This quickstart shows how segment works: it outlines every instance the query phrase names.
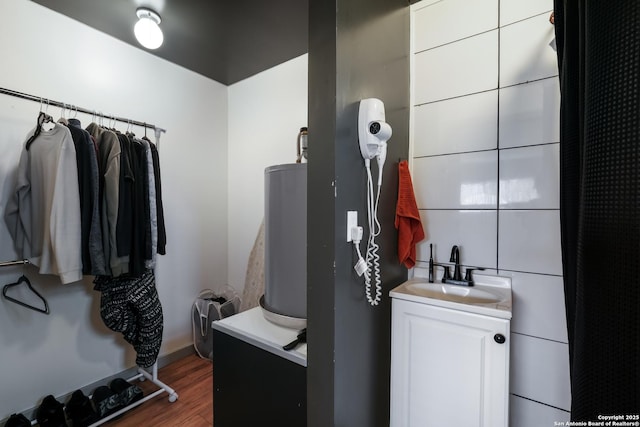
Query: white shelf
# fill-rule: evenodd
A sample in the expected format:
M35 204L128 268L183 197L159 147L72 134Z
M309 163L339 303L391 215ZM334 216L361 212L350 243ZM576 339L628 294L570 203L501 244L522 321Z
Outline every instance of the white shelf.
M294 350L288 351L283 350L283 346L295 340L300 331L296 329L292 329L283 327L270 322L264 318L261 307L257 307L248 310L212 323L212 328L219 331L227 334L271 353L284 358L304 367L307 367L307 343L299 344Z

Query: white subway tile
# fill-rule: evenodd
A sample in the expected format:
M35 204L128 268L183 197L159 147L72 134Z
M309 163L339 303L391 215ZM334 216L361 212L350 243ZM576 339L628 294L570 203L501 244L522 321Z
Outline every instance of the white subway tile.
M550 24L546 15L541 15L504 27L500 29L500 87L508 86L553 76L558 74L556 51L550 45L554 37L554 26Z
M568 345L518 334L512 332L511 336L510 381L510 392L517 395L565 410L570 410L571 395L570 390L569 367Z
M427 6L443 1L444 0L420 0L416 3L415 3L411 6L414 11L417 11Z
M472 1L464 0L442 0L415 12L414 45L416 52L425 50L494 29L498 28L498 0L476 0Z
M449 263L451 247L457 244L460 248L460 260L462 265L471 265L489 268L496 268L496 237L497 233L496 222L497 211L477 211L471 210L467 211L445 210L422 210L421 219L427 238L417 245L417 260L429 261L429 243L434 244L434 261Z
M536 273L562 275L562 267L560 237L560 222L558 210L500 210L499 215L498 258L498 265L501 270L511 270Z
M510 417L509 425L512 427L535 427L560 425L562 424L554 424L563 422L566 426L570 420L570 412L561 410L516 396L511 395L510 398L509 419Z
M500 109L499 144L500 148L521 146L555 142L559 142L559 120L560 98L559 82L557 76L547 79L501 89L499 100Z
M498 90L476 94L422 105L414 107L413 132L413 157L492 149L496 148L498 121Z
M500 271L499 275L512 277L513 317L511 323L511 332L518 333L568 343L564 297L563 277L546 275Z
M414 103L419 104L465 95L497 88L498 80L498 29L453 43L416 54L413 73L415 94Z
M417 158L413 162L413 184L419 209L497 209L497 181L498 159L497 150L441 156Z
M545 16L549 17L554 7L553 0L500 0L500 25L502 26L546 12L550 12Z
M559 144L554 144L499 150L499 190L500 204L501 208L514 209L559 209Z

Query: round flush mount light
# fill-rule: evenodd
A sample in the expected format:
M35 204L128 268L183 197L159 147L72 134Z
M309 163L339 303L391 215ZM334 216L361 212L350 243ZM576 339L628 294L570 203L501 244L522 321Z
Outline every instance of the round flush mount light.
M153 10L146 8L138 8L135 13L139 19L134 28L134 33L139 43L143 46L149 49L156 49L162 45L163 41L163 33L159 26L161 19L159 15Z

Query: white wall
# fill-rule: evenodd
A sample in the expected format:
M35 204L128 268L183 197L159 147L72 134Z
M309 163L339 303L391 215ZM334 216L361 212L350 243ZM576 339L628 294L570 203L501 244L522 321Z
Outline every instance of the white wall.
M553 26L548 22L553 0L425 0L412 6L412 50L414 54L412 72L412 169L416 194L428 237L418 247L418 259L428 261L429 244L433 243L435 261L448 262L451 245L460 245L462 264L482 266L512 278L514 300L511 343L511 426L537 426L567 419L570 407L569 370L560 245L559 204L559 90L555 51L549 45L553 38Z
M241 293L244 287L248 258L264 215L264 170L267 166L296 162L296 139L300 127L307 126L307 104L308 94L307 85L308 55L305 54L230 86L229 91L229 136L228 159L229 166L228 187L228 214L229 226L228 263L229 283Z
M200 288L221 286L227 281L227 87L135 48L27 0L3 0L0 4L0 50L3 64L0 68L0 86L158 125L167 129L161 140L160 149L164 203L168 238L167 255L158 259L157 284L164 311L165 327L162 355L191 344L190 306ZM0 299L0 418L36 405L46 394L61 395L133 366L136 355L129 345L104 326L99 316L99 293L93 290L89 280L64 286L56 278L39 276L32 268L25 272L33 284L49 301L51 316L45 316ZM0 95L0 211L4 211L22 142L34 124L39 110L37 103ZM0 260L14 259L15 255L4 221L0 221ZM20 267L0 268L0 284L14 282L24 270ZM86 127L92 117L78 115ZM48 110L56 119L60 113L56 107ZM138 127L134 132L143 133Z

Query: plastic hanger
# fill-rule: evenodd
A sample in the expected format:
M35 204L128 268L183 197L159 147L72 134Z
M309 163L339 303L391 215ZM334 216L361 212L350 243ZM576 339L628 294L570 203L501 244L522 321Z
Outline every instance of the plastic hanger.
M22 306L33 310L41 313L48 314L50 313L48 303L44 297L33 288L28 278L24 275L22 275L17 282L10 284L4 285L2 293L4 298L10 301ZM30 305L22 301L13 298L7 295L7 292L10 288L21 285L22 283L26 283L29 288L44 304L44 309Z
M42 130L45 123L53 123L53 118L47 114L48 108L48 99L47 102L47 109L44 113L42 110L42 98L41 100L41 105L37 120L36 127L34 134L30 137L26 143L26 150L30 150L29 149L31 145L40 134Z
M70 125L69 124L67 117L67 104L63 102L63 106L61 108L61 116L58 120L58 123L60 123L66 126ZM71 111L70 109L69 112Z

